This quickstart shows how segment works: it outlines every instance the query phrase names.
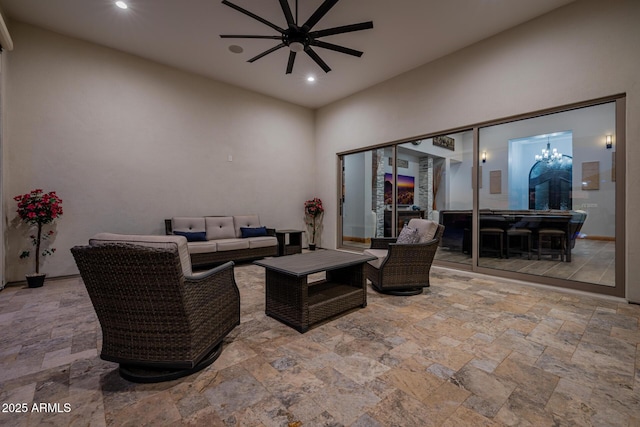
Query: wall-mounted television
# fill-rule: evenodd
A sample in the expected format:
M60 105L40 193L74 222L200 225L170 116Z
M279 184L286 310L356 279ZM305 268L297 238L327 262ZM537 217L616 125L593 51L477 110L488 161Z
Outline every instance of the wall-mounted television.
M411 176L397 175L398 190L397 199L397 205L414 205L414 198L415 178ZM385 204L389 205L392 204L393 196L393 177L391 173L385 173L384 180L385 178L384 193Z

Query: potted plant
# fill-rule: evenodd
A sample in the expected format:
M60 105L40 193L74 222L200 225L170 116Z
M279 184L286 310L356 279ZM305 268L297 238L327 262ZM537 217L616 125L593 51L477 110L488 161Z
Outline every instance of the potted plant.
M27 282L29 287L42 287L46 274L40 274L40 256L44 257L55 253L55 248L41 248L42 241L49 240L55 232L51 230L43 234L43 226L51 223L63 214L62 205L62 200L57 196L55 191L44 193L42 189L36 189L28 193L21 195L15 196L14 200L18 203L18 207L17 211L19 219L30 227L37 226L37 234L30 235L31 243L35 248L35 273L26 275ZM28 258L31 254L31 250L23 250L20 255L21 259Z
M322 218L324 210L321 199L317 198L315 198L306 201L304 205L305 218L305 222L309 230L309 250L315 250L317 241L317 237L319 237L322 224Z

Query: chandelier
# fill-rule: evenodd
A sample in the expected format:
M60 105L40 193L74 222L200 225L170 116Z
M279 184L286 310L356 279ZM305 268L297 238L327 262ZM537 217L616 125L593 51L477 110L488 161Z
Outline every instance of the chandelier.
M551 150L550 146L550 142L548 140L547 144L546 149L542 149L540 154L535 155L535 160L539 162L540 161L545 161L549 163L554 162L561 162L563 157L562 153L560 153L555 147Z

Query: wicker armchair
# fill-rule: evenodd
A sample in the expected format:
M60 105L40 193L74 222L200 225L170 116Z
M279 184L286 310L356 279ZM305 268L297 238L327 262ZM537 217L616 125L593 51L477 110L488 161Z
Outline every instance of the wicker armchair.
M412 219L407 226L422 229L426 226L436 230L432 238L422 233L419 243L405 244L396 244L396 238L372 238L370 248L364 253L377 256L378 260L365 264L366 277L370 280L373 288L380 292L395 295L416 295L422 293L424 287L430 286L429 279L430 269L436 252L444 231L444 226L430 221L419 219Z
M184 259L180 259L177 240L183 239L186 248L186 238L161 236L172 241L158 244L128 240L91 242L91 246L75 246L71 250L100 322L103 335L101 358L120 364L120 375L125 379L136 382L155 382L172 380L198 371L213 363L221 353L223 339L240 323L240 297L234 276L233 263L229 262L201 274L191 275L190 266L183 266Z

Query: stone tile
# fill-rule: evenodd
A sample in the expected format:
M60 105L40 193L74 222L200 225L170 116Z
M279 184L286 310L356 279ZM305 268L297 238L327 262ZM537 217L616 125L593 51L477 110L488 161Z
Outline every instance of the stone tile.
M269 393L264 386L248 374L247 375L227 381L221 383L214 388L211 388L204 391L205 396L213 407L221 416L226 417L230 415L234 412L243 410L263 399L269 398Z
M114 425L309 426L515 426L640 426L640 328L640 307L595 297L524 286L506 280L433 268L431 287L422 295L407 297L384 296L368 288L369 307L345 315L302 334L264 315L264 270L251 264L239 264L234 268L241 295L241 323L225 339L222 355L213 365L194 375L162 384L132 384L119 377L116 364L98 358L103 336L82 282L76 278L61 280L35 291L13 286L0 292L0 325L4 331L0 348L0 400L70 404L73 411L53 414L31 413L15 418L0 414L1 426L60 425Z
M368 413L378 423L385 426L421 427L432 426L436 424L432 421L422 415L427 413L428 409L424 404L401 391L399 389L385 399Z
M398 368L392 369L383 375L382 380L390 384L397 389L401 390L408 395L426 404L430 399L432 394L444 381L440 378L432 374L421 366L411 363L407 363Z
M523 363L519 357L515 356L508 358L499 365L493 373L497 376L501 378L517 384L519 389L525 392L528 397L527 399L533 401L539 405L545 405L551 395L556 387L560 378L556 375L546 372L542 369Z
M512 381L493 375L487 373L470 365L467 365L453 376L452 380L458 385L472 394L464 403L464 406L490 418L494 417L500 408L506 401L510 395L516 388L517 384Z
M132 404L125 407L116 414L112 414L107 420L108 425L116 423L123 426L158 425L171 425L180 421L182 417L176 405L172 400L169 392L165 391L139 400Z
M486 427L500 427L503 425L498 422L496 422L476 412L464 407L458 407L458 409L440 425L443 427L458 427L463 426Z

